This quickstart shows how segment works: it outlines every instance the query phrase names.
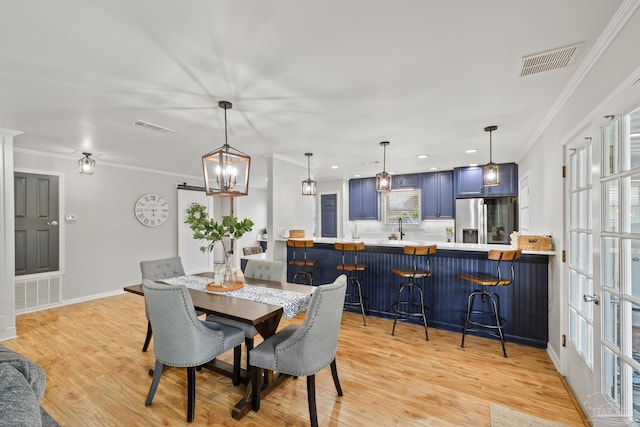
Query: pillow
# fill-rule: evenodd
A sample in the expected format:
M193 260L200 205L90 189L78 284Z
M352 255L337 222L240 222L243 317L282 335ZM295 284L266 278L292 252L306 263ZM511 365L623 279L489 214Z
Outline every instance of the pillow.
M21 373L9 363L0 363L0 427L5 427L24 426L35 427L42 426L42 422L39 405L33 390L22 373Z

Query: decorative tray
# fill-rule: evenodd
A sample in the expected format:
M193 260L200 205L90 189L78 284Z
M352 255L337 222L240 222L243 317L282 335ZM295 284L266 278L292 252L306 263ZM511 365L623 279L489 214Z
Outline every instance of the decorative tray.
M208 283L205 288L205 291L209 293L216 292L226 292L233 291L241 289L244 285L244 282L240 281L236 281L233 285L228 287L219 286L215 286L214 287L213 282Z

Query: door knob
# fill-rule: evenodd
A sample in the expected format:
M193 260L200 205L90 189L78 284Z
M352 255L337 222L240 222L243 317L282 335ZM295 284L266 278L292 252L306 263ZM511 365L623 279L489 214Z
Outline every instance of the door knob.
M50 226L57 227L59 223L57 222L59 221L53 220L52 221L48 221L46 224Z
M597 305L599 305L600 300L598 295L597 294L589 295L584 294L583 296L583 300L586 302L592 302Z

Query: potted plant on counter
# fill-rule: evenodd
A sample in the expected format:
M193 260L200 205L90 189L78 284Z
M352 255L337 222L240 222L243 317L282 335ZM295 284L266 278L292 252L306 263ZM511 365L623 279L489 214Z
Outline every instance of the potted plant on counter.
M453 226L446 226L445 229L446 234L447 242L451 242L452 241L454 228Z
M232 268L229 261L229 253L231 248L225 248L224 237L228 237L232 239L237 239L246 233L251 231L254 224L252 220L246 218L241 220L234 216L224 216L221 223L219 223L208 216L206 206L198 203L192 203L186 210L187 216L184 222L189 225L193 233L193 238L204 243L199 249L203 252L212 252L217 242L220 241L222 245L225 258L225 282L231 278Z

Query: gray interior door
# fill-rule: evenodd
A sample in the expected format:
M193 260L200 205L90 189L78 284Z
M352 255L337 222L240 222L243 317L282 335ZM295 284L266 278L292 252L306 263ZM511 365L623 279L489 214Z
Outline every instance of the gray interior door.
M59 180L57 176L33 174L16 172L14 176L15 206L15 276L29 274L40 273L59 270L59 199Z
M329 194L327 195L321 195L321 237L337 237L337 194Z

